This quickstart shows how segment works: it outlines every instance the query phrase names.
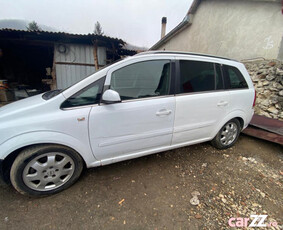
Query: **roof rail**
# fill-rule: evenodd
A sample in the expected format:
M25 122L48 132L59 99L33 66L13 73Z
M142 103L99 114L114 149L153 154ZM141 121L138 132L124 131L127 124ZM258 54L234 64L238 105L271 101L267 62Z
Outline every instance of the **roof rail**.
M139 56L151 54L176 54L187 55L200 56L207 57L218 58L228 60L239 62L240 61L224 57L211 55L207 54L197 53L190 52L174 51L167 51L161 50L157 50L155 51L147 51L136 54L135 56Z

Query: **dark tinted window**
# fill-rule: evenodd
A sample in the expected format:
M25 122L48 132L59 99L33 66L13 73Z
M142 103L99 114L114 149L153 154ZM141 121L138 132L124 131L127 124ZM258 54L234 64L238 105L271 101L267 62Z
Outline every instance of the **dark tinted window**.
M189 61L181 60L180 63L180 85L180 92L183 93L195 92L208 91L215 90L217 85L218 90L219 89L223 88L223 84L221 75L221 71L215 71L214 63L195 61ZM216 79L215 76L215 72L216 74Z
M82 90L72 96L65 101L61 106L61 108L65 108L72 107L88 105L95 104L99 103L105 79L105 77L104 77L91 84Z
M169 91L170 81L170 60L159 60L155 61L147 61L134 64L124 67L112 73L110 88L118 92L122 100L134 99L164 95L167 95Z
M235 67L224 65L225 79L225 84L226 88L231 89L248 88L248 86L243 76L239 70Z

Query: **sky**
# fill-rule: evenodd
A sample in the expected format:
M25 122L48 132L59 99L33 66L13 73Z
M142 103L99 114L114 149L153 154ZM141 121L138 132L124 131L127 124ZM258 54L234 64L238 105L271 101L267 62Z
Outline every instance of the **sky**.
M59 31L82 34L89 33L93 33L95 22L99 20L105 35L122 39L128 43L135 45L149 48L153 45L160 39L161 29L161 19L163 16L167 17L167 26L166 31L167 33L183 20L191 4L192 0L0 0L0 19L22 19L32 21L52 27Z

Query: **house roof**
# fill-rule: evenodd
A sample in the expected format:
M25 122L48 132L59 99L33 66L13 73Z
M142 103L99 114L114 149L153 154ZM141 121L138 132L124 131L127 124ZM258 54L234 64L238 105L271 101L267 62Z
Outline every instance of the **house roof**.
M193 1L187 13L182 22L181 22L167 34L149 49L149 50L153 50L158 49L158 48L172 37L179 33L180 32L188 26L192 24L192 18L193 14L195 14L200 4L203 0L193 0ZM246 1L265 2L283 2L282 0L248 0Z
M0 29L0 40L6 40L4 39L15 40L27 40L31 41L54 42L63 42L72 43L89 44L93 44L94 41L102 42L107 43L112 43L116 46L123 46L125 43L122 39L114 38L108 36L91 34L74 34L62 32L37 31L15 30L16 29L2 28L4 29Z

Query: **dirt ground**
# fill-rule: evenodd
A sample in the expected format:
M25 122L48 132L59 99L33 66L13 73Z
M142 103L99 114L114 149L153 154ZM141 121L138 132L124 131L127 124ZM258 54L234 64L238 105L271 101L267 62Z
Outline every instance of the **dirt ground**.
M0 186L0 229L157 229L231 229L227 221L232 217L241 217L248 218L253 214L267 214L266 224L276 222L279 226L283 224L283 152L282 146L255 139L247 136L241 135L239 140L233 148L221 151L216 150L208 143L200 144L102 167L86 170L78 182L70 188L56 195L39 199L25 197L17 193L9 186ZM190 203L194 190L199 192L199 205L195 206ZM270 226L264 229L272 229Z

